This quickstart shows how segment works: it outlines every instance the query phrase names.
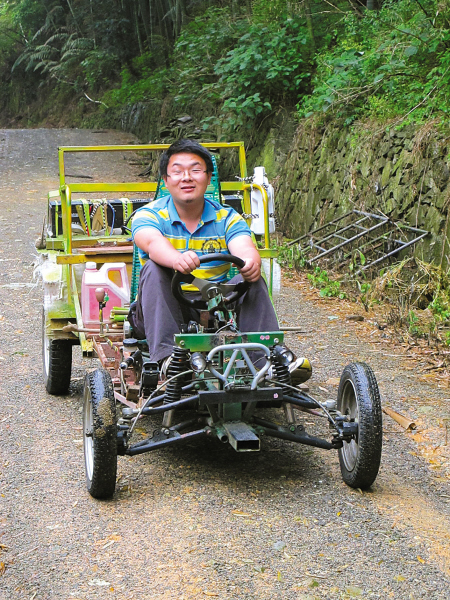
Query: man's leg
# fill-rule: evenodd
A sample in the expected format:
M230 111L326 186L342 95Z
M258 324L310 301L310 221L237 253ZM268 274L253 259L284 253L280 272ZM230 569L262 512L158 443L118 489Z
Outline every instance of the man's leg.
M241 332L279 331L279 326L275 311L272 304L265 281L262 277L256 282L251 284L248 291L239 299L236 310L239 328ZM230 283L235 283L242 280L242 275L237 275L230 280Z
M236 308L237 322L240 331L248 333L253 332L258 332L279 331L278 321L264 280L262 277L256 282L251 284L247 292L238 300ZM260 351L251 351L248 355L257 368L261 368L263 365L264 354ZM242 275L237 275L230 280L230 283L236 283L243 280Z
M262 277L257 282L252 284L245 295L239 299L237 310L239 330L243 332L258 332L279 331L279 325L265 282ZM303 357L295 358L295 359L289 366L293 385L297 385L306 381L312 376L312 369L309 360ZM251 352L250 356L255 365L257 365L263 357L262 353L256 352ZM240 275L233 278L230 282L236 282L243 279Z
M173 275L173 271L167 268L161 267L149 259L143 266L140 272L139 285L135 321L138 330L145 334L149 346L150 360L159 361L172 354L174 334L179 333L181 324L187 321L178 302L174 297L171 290L171 282Z

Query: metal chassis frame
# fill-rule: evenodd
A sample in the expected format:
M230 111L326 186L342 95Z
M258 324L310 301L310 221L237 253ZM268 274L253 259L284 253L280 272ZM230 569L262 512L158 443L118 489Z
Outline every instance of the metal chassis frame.
M141 454L173 444L183 444L200 437L220 437L220 431L234 420L219 418L219 406L241 404L239 422L245 423L256 436L268 436L329 450L341 448L344 440L350 440L354 432L341 423L330 441L310 435L303 428L288 417L293 408L310 412L321 408L321 404L304 392L284 389L274 381L269 386L257 387L261 380L260 374L265 375L270 365L269 346L283 342L283 332L273 332L242 334L219 337L215 334L177 334L174 344L191 352L198 351L207 352L207 370L218 383L218 388L213 388L203 379L203 389L194 390L196 382L202 384L202 379L183 386L184 397L193 389L193 394L176 401L165 403L165 392L148 399L140 410L137 403L129 401L118 389L126 379L134 381L134 371L131 367L122 372L119 367L120 352L113 340L120 341L120 334L113 334L110 340L98 334L92 335L93 346L103 365L111 373L116 401L132 410L132 415L147 416L163 414L163 425L155 430L152 437L128 446L124 440L128 425L119 426L118 453L124 455ZM253 378L246 386L226 390L227 377L232 371L240 351ZM270 406L284 406L288 425L282 426L258 417L254 412L265 405ZM266 364L259 372L249 366L248 350L260 350L265 352ZM171 422L177 411L192 410L192 418L170 426L164 426L166 414ZM225 364L223 359L218 362L224 365L224 373L219 373L212 363L217 353L229 355ZM200 424L204 426L184 433L180 431ZM267 347L260 341L265 340ZM203 416L206 410L209 416Z
M139 145L93 146L63 146L58 149L59 177L59 190L49 192L49 198L61 200L62 232L55 238L46 238L46 247L43 252L55 255L56 263L63 266L62 284L63 296L51 309L45 324L50 337L57 337L71 340L82 347L83 356L93 355L93 343L91 337L82 331L66 333L62 332L59 320L76 322L78 329L84 329L74 270L74 266L92 260L92 256L81 250L83 246L113 243L119 247L124 246L124 254L120 260L125 260L125 254L130 256L125 262L131 262L131 254L126 240L127 236L119 235L96 237L80 235L74 238L72 234L71 207L73 194L89 194L107 192L156 192L157 182L116 183L67 183L65 171L65 157L71 153L162 151L168 148L170 144L143 144ZM270 274L268 284L270 294L272 294L273 278L273 260L279 252L270 245L269 227L268 194L264 187L248 182L245 148L244 141L204 143L205 147L212 149L236 149L238 153L240 175L237 181L221 181L221 187L224 192L242 192L244 213L249 216L251 212L250 191L256 187L262 194L265 216L265 233L263 237L264 245L259 251L262 258L268 258L270 262ZM107 252L102 253L102 262L115 261L120 259L116 253L111 260ZM250 225L250 216L246 222Z

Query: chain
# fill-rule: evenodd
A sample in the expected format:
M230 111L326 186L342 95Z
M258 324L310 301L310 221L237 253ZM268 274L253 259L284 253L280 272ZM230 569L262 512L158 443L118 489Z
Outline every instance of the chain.
M242 212L242 217L245 219L255 219L259 218L259 214L243 213ZM275 218L275 214L273 213L269 213L269 217L271 218Z
M238 176L235 176L235 178L239 181L246 183L252 183L254 177L252 176L250 176L242 178Z

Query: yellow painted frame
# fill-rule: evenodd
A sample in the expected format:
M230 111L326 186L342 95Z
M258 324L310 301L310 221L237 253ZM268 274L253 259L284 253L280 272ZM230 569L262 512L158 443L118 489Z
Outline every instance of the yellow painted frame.
M89 194L101 192L118 192L122 193L139 192L156 192L157 182L141 182L125 183L121 182L101 183L67 183L65 173L65 155L69 153L159 151L165 151L171 144L139 144L137 145L79 146L63 146L58 149L59 179L59 192L50 192L49 197L59 196L61 200L62 226L62 244L53 238L47 238L47 249L52 247L56 250L58 245L63 252L58 253L57 260L58 264L72 265L86 262L86 256L82 254L73 254L73 244L71 214L72 194L78 193ZM262 194L265 216L264 248L260 250L261 257L270 259L271 271L269 282L269 289L272 294L273 257L277 254L276 250L270 248L268 200L267 190L262 186L246 182L247 174L247 166L244 142L215 142L203 143L202 146L212 149L237 149L239 162L239 181L220 181L222 192L243 192L243 209L246 215L250 215L251 211L250 195L252 188L258 189ZM68 289L77 294L73 285L74 278L70 267L69 274ZM72 305L74 301L69 292L68 303ZM113 236L106 239L110 241L121 237ZM249 216L245 219L249 225L251 220ZM104 238L97 238L98 242Z

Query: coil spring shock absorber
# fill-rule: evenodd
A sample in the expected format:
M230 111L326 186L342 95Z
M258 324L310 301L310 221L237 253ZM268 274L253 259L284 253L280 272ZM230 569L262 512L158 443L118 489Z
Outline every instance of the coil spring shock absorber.
M272 349L271 352L271 361L274 366L275 370L275 379L283 383L290 385L291 383L291 375L287 364L283 364L282 360L278 353Z
M167 378L169 379L189 369L189 363L188 359L190 351L174 346L169 366L167 372ZM165 400L168 403L180 400L182 391L181 389L184 382L184 377L177 377L177 378L169 382L166 387Z

